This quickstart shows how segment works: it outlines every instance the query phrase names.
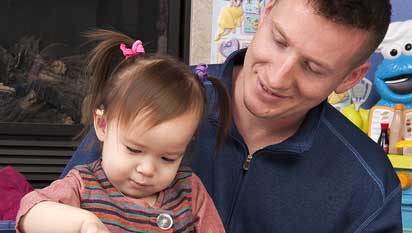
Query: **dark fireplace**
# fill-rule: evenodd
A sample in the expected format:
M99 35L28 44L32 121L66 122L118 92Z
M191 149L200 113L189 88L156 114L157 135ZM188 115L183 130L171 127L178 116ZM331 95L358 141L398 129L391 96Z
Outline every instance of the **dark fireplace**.
M90 49L81 34L93 28L113 29L127 34L143 41L147 53L167 53L184 61L188 61L188 33L190 1L178 0L21 0L9 0L0 2L0 167L11 165L24 174L34 186L40 187L57 178L62 169L79 143L79 139L73 140L82 128L82 102L87 93L86 85L87 77L84 73L84 65L85 53Z

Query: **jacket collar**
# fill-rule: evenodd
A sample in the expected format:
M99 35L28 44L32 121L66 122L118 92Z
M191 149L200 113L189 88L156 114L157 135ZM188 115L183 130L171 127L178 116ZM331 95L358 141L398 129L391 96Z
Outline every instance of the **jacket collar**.
M243 65L244 61L245 53L246 55L247 48L243 48L245 49L238 50L230 54L227 58L223 65L223 67L221 77L222 80L225 84L229 91L230 89L231 91L232 83L232 78L233 70L234 66L239 65Z

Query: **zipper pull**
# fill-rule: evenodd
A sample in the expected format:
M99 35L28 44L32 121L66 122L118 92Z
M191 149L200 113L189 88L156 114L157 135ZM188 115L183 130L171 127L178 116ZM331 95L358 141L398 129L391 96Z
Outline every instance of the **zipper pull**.
M253 157L251 154L249 154L246 159L243 165L243 169L246 171L249 169L251 161Z

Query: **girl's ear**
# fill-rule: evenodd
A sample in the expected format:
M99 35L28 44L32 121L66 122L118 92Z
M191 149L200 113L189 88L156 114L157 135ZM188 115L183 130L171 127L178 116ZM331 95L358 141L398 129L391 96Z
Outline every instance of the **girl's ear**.
M93 115L94 121L94 127L96 135L99 140L99 141L103 142L107 131L107 124L106 119L103 114L99 114L98 110L99 111L102 111L98 109Z

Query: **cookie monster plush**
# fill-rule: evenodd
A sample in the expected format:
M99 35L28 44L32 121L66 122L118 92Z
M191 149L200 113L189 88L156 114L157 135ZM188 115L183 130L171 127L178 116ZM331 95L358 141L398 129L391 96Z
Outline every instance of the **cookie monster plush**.
M379 52L384 56L384 60L379 65L375 74L374 81L374 87L380 96L382 98L377 102L376 106L382 106L393 107L395 103L402 103L405 105L405 109L410 109L412 101L412 20L408 20L406 21L394 22L390 24L386 35L383 41L376 51Z

